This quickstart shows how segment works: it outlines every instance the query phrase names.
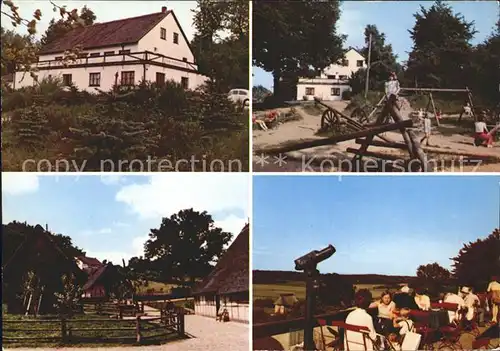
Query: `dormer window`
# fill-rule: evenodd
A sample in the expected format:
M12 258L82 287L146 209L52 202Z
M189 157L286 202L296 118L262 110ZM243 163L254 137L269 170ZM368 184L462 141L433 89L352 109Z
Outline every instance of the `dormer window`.
M177 33L173 33L173 42L174 44L178 44L179 36L179 34Z
M166 40L166 30L165 28L161 28L160 31L160 35L161 39Z

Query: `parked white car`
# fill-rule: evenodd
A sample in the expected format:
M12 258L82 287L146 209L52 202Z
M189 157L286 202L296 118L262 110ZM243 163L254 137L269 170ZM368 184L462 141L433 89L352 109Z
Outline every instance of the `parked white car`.
M235 103L240 102L244 104L244 105L248 105L250 96L249 91L244 89L232 89L228 94L228 98Z

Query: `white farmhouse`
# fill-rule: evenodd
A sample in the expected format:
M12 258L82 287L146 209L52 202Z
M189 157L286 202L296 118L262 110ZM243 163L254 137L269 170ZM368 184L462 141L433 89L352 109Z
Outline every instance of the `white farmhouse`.
M79 89L94 93L97 89L108 91L114 85L133 86L144 80L161 84L167 80L173 80L181 83L185 89L194 89L205 82L206 78L199 74L191 47L173 11L167 11L167 7L162 7L162 12L130 18L95 24L91 26L76 28L69 32L63 37L45 46L40 50L37 64L39 80L59 77L65 85L73 84ZM23 72L16 72L13 85L15 89L36 84L30 75ZM78 46L81 50L77 60L64 63L64 52Z
M352 74L363 68L368 68L364 57L357 51L351 48L345 55L345 65L339 64L333 64L323 70L320 76L313 78L299 78L297 86L297 99L301 100L302 99L313 100L314 96L322 100L328 100L333 101L342 99L342 92L351 90L348 81Z

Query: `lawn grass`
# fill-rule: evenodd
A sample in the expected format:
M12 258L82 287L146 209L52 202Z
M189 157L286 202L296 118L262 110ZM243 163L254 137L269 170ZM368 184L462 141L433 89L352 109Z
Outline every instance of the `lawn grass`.
M294 293L298 299L305 299L305 282L297 281L289 281L285 283L275 284L253 284L253 300L260 299L277 299L281 294Z
M253 284L253 300L260 299L272 299L274 300L278 298L280 294L294 293L298 299L305 299L305 282L301 281L288 281L283 283L275 284ZM374 299L378 299L383 291L388 289L385 287L381 287L385 284L354 284L357 290L363 289L367 289L371 292Z
M148 290L152 289L154 293L158 293L162 292L166 294L170 293L172 288L175 288L179 286L178 284L163 283L161 282L150 281L144 286L140 286L138 289L137 294L147 294Z
M107 346L117 346L125 344L136 344L136 320L115 320L104 316L94 315L76 315L67 321L67 326L73 330L70 345L75 347L84 346L98 347ZM16 342L9 341L4 339L3 344L12 347L55 347L62 346L61 333L61 321L55 316L44 316L36 318L28 316L4 314L2 323L3 337L12 338L16 337L23 338L40 338L36 340L23 340ZM156 323L143 321L141 325L141 333L143 340L140 344L162 344L179 338L177 333L170 331ZM103 328L122 328L128 330L98 330ZM4 329L22 329L18 331L9 331ZM79 331L75 329L87 329Z

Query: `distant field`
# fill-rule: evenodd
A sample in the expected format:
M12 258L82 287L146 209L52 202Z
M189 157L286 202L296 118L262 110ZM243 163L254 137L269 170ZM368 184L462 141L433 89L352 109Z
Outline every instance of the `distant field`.
M145 286L140 286L138 289L138 293L141 294L146 294L148 290L154 289L153 290L153 292L158 293L162 292L161 288L165 294L170 293L171 288L174 288L178 286L177 284L170 284L158 282L151 281Z
M293 293L300 299L305 299L305 282L295 281L289 281L289 282L278 284L253 284L253 299L264 299L269 298L274 300L274 299L278 298L280 294Z
M305 299L305 282L297 281L289 281L285 283L275 284L253 284L253 300L269 298L275 300L280 294L293 293L300 299ZM375 299L378 299L382 292L386 290L385 288L378 288L384 284L355 284L356 290L365 289L369 289Z

